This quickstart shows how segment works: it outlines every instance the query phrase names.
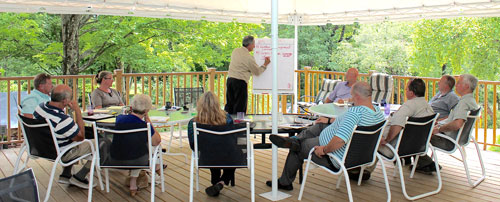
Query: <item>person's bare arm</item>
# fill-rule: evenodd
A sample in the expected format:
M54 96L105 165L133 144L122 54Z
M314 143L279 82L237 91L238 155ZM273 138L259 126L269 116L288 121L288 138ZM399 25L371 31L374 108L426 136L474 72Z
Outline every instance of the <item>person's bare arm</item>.
M336 136L334 137L333 137L327 145L323 146L315 146L314 149L315 147L314 153L319 157L321 157L326 154L334 151L342 147L345 143L342 139Z
M22 115L25 117L33 119L34 118L33 114L23 113Z
M85 137L84 133L85 135L84 123L81 112L81 109L80 109L76 100L72 100L69 106L74 112L75 114L75 118L74 120L78 126L79 130L79 132L76 136L71 139L74 141L81 141L86 138Z
M330 100L327 96L324 100L324 103L331 103L334 101Z
M433 133L434 134L451 131L456 131L460 129L463 125L465 122L465 120L461 119L456 119L449 123L444 125L440 126L434 128Z
M335 120L335 118L331 118L325 117L321 116L323 117L318 117L320 118L316 119L315 123L317 124L318 123L326 123L330 124L334 122Z
M381 144L384 145L389 142L392 141L403 128L402 126L397 125L393 125L391 126L390 126L388 135L387 136L385 139L382 139Z
M152 137L152 145L155 146L159 145L161 142L161 137L158 131L156 129L155 132ZM146 123L150 123L152 127L152 123L148 115L146 113L146 116L144 118Z

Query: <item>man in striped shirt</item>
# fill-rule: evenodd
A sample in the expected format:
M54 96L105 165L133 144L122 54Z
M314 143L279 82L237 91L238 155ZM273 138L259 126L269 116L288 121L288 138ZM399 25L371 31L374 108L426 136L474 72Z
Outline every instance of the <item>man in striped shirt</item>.
M349 141L356 126L369 126L377 124L385 120L384 115L379 108L372 105L371 97L372 91L371 87L365 82L358 82L351 88L351 94L354 102L354 106L349 108L345 114L337 118L333 123L329 125L320 132L313 126L310 128L319 132L316 133L305 131L299 135L298 140L293 138L286 138L275 135L271 135L270 140L279 147L287 147L291 148L286 160L282 175L278 181L278 189L293 190L292 184L296 176L297 170L302 167L304 159L308 157L309 152L313 147L315 150L312 159L315 163L329 168L333 170L337 170L341 167L336 162L329 158L325 157L326 153L331 153L340 159L344 157L347 142ZM265 183L271 187L271 180ZM295 147L290 147L292 142L294 142Z
M68 145L74 141L80 141L84 140L84 123L82 117L81 111L76 100L72 100L72 91L70 87L64 84L60 84L53 88L51 94L51 101L45 103L41 103L35 110L34 114L33 114L36 119L48 119L53 126L59 147L63 147ZM83 188L88 188L88 181L86 180L86 176L90 170L91 162L89 160L76 175L72 175L71 171L72 166L65 167L59 178L59 183L70 184ZM64 154L61 159L64 162L68 162L78 157L91 152L90 144L81 144L73 148ZM64 108L69 107L75 112L75 121L68 115L64 113Z

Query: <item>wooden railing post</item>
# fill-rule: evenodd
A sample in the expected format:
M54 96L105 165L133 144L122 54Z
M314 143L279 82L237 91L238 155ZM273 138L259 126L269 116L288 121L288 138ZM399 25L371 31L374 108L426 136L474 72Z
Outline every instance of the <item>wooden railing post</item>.
M116 90L121 94L119 95L124 95L122 94L123 92L123 70L121 69L115 69L114 72L115 76L115 80Z
M216 68L208 68L209 76L209 91L211 91L215 93L214 89L215 75Z
M306 102L310 102L310 94L311 96L310 87L310 73L311 67L307 66L305 68L304 66L305 82L305 93L304 91L305 96L305 100Z

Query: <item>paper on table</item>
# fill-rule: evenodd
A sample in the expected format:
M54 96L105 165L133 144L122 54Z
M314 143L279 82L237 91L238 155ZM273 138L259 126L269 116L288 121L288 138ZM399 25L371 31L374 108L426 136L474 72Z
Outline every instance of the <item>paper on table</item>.
M168 122L169 118L170 117L155 116L151 116L150 118L152 122Z
M120 108L120 110L125 106L109 106L111 107L107 107L107 109L112 110L119 110Z
M105 114L110 112L110 110L102 109L95 109L94 108L93 113L98 114L96 113Z
M112 117L114 118L110 118L97 121L99 122L104 123L115 123L116 122L116 118Z
M104 119L113 117L113 115L105 114L95 114L91 116L84 116L85 119Z

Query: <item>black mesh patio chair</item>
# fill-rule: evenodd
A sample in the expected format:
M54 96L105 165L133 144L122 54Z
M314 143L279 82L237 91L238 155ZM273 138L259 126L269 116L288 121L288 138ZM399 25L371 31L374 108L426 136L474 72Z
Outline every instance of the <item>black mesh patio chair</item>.
M470 186L475 187L481 183L486 177L486 173L480 150L477 142L473 135L471 135L473 127L480 116L481 111L481 107L476 110L473 110L468 113L467 119L462 127L458 131L456 139L453 139L443 134L436 134L436 136L446 139L454 144L453 148L449 149L445 149L437 147L434 148L437 150L449 154L453 153L457 150L459 150L462 157L462 161L464 165L465 170L468 182ZM471 178L468 165L466 156L465 147L469 144L472 139L473 144L474 143L480 164L482 173L480 178L473 182Z
M193 124L194 132L193 139L194 142L191 160L190 177L190 201L193 201L193 196L194 174L196 174L196 191L199 191L199 168L248 168L250 171L251 195L251 202L255 201L254 170L254 160L253 145L250 140L250 124L248 123L233 124L216 126L201 124L194 122Z
M356 127L350 139L346 144L345 154L342 160L330 153L328 153L328 157L335 160L337 164L341 166L341 168L333 170L329 168L316 164L311 159L314 154L314 148L311 149L308 157L299 195L298 200L301 200L305 186L310 165L310 162L334 175L340 175L337 181L336 187L338 190L343 174L345 179L349 200L349 201L353 201L350 183L347 170L358 168L362 168L361 169L358 181L358 186L360 184L365 167L373 165L377 161L375 160L381 158L377 151L387 120L371 126L365 126L367 127L360 126ZM387 201L391 201L391 194L385 168L383 161L380 161L382 168L387 195Z
M54 130L49 120L45 119L46 120L33 119L18 115L18 119L21 123L20 125L24 136L25 144L21 149L15 164L14 170L14 174L18 173L26 167L29 159L32 158L42 158L54 162L52 167L46 194L44 201L48 201L55 175L56 167L59 164L66 167L84 159L91 160L91 165L89 181L89 185L93 185L93 182L96 158L94 146L90 140L85 140L77 142L73 142L63 147L59 147ZM73 148L81 144L89 144L91 148L91 152L65 163L61 159L64 154ZM27 152L27 157L22 167L19 167L22 156L24 152ZM89 202L92 200L92 194L93 186L89 186L88 199ZM101 179L99 171L97 174L99 179ZM102 185L100 189L103 189Z
M193 104L195 106L198 99L204 92L204 91L203 87L192 87L190 88L174 88L174 105L177 106L181 107L185 106L189 104Z
M152 133L150 123L144 124L119 124L113 129L97 127L95 122L91 122L94 129L95 142L96 146L103 142L112 142L108 150L102 150L98 146L96 152L98 158L105 156L107 157L105 161L97 160L97 170L100 171L104 168L105 176L106 192L109 192L109 169L143 169L151 171L151 201L154 201L155 195L155 186L156 164L159 164L161 184L161 189L163 193L165 190L164 180L163 157L160 144L156 146L152 146ZM100 140L103 138L107 138L107 140ZM108 154L103 155L103 151ZM104 135L96 135L99 133Z
M430 143L430 140L435 123L439 115L439 113L428 116L416 118L412 117L408 118L404 128L400 131L394 148L391 144L387 144L384 146L388 147L392 154L387 156L380 152L382 159L394 162L395 160L399 172L402 190L405 197L409 200L415 200L435 194L439 193L442 187L442 182L439 168L436 170L438 181L438 186L435 190L414 196L409 196L407 192L402 167L401 158L406 157L416 156L409 178L413 178L415 170L419 157L427 154L428 149L431 149L432 153L434 154L434 149ZM433 157L436 168L439 167L437 156L438 155L433 155ZM396 173L396 169L394 173Z
M39 202L39 196L36 179L32 169L29 169L24 172L0 179L0 201L5 202L15 201L24 202Z

